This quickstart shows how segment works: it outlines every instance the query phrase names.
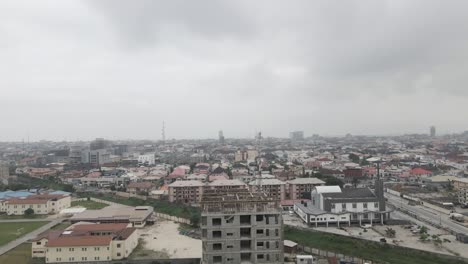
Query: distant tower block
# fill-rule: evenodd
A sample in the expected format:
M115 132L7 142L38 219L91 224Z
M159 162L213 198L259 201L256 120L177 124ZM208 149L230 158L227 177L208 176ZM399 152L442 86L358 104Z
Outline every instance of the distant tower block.
M435 137L436 135L436 127L435 126L431 126L430 129L430 135L431 137Z
M221 129L218 133L219 141L220 144L224 144L225 140L223 133L223 132Z
M162 140L164 144L166 139L165 130L165 123L163 120L162 129Z

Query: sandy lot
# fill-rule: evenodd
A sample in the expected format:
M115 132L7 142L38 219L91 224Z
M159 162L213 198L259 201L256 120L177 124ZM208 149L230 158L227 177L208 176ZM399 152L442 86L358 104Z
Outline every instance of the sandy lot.
M144 240L145 244L144 245L145 249L160 252L166 254L171 258L202 258L202 244L201 240L194 239L184 235L180 235L178 230L179 224L174 222L160 219L158 219L157 223L140 230L140 237Z

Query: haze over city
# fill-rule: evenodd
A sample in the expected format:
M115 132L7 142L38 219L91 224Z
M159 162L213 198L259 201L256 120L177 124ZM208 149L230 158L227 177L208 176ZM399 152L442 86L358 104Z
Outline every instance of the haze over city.
M427 133L429 126L436 125L440 134L466 131L467 95L468 18L466 1L405 1L295 1L294 5L278 1L140 1L136 3L127 1L1 1L0 6L0 74L0 117L3 121L0 141L41 140L88 140L98 137L115 138L160 139L161 123L166 120L168 138L215 138L219 129L224 130L226 137L253 137L257 130L268 136L287 137L290 130L304 130L306 134L335 135L353 134L390 135L409 133Z

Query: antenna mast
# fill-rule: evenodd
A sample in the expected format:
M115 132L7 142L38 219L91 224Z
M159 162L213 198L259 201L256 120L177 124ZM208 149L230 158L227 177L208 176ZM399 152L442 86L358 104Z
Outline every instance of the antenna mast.
M163 144L164 144L166 140L165 129L165 121L163 121L162 128L162 138Z

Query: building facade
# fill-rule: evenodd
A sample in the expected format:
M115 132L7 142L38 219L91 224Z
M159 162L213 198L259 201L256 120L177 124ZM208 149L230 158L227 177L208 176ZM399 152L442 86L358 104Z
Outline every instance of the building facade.
M231 191L225 190L220 191L212 190L208 190L204 193L202 203L202 218L201 222L203 254L202 263L208 264L221 263L284 263L283 254L283 232L281 208L278 200L263 193L258 192L254 193L247 190L247 189Z

